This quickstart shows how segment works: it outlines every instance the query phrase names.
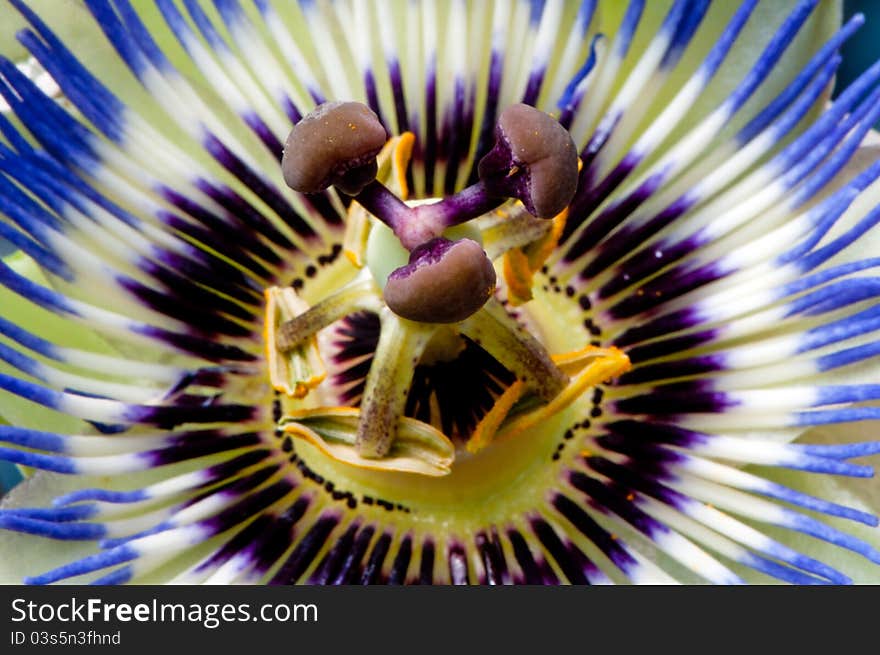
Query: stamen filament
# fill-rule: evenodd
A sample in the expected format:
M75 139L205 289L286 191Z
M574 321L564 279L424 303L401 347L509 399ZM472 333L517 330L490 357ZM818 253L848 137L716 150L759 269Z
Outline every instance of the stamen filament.
M483 308L461 323L459 327L461 332L473 340L509 370L531 390L535 391L542 400L549 401L556 397L567 384L567 377L553 362L549 354L541 343L515 322L497 300L490 299Z
M552 355L553 362L564 372L568 375L575 375L581 372L588 361L598 358L606 358L610 360L617 360L626 359L628 362L628 356L616 347L600 347L587 344L584 348L574 351Z
M490 412L483 417L466 444L466 449L472 453L476 453L490 445L493 441L514 436L551 418L563 410L588 390L629 370L631 365L628 357L617 348L601 348L589 346L578 351L552 356L553 361L563 369L577 375L555 398L533 410L519 414L502 427L517 402L524 396L525 388L522 381L518 380L511 385L499 396Z
M352 265L358 268L363 268L366 264L366 253L372 222L369 212L364 207L353 201L348 210L346 220L346 227L343 239L343 253Z
M532 289L534 282L534 275L542 266L554 251L563 232L568 213L566 208L550 221L540 221L545 225L550 224L540 236L521 246L512 248L505 253L503 264L504 277L508 287L508 300L512 305L516 306L526 303L533 298Z
M344 287L338 292L328 297L306 311L281 325L277 332L276 343L278 350L282 353L292 349L334 322L355 312L366 310L377 311L381 306L378 289L370 276L364 277Z
M266 290L266 315L264 323L264 342L266 350L266 358L271 383L274 389L290 397L303 398L325 378L326 373L314 335L302 341L283 355L278 354L276 332L279 325L283 325L297 315L307 310L308 306L291 287L283 288L273 287Z
M296 411L284 417L279 425L284 432L313 445L326 455L338 461L363 469L404 472L436 477L449 474L455 457L455 448L451 441L437 429L427 423L408 417L399 417L396 426L396 437L387 454L381 459L364 457L358 452L355 444L358 427L362 422L360 410L348 407L320 407L311 409Z
M496 400L491 410L480 420L466 444L467 451L474 454L489 446L497 434L502 423L509 414L516 402L521 398L525 391L525 386L521 380L517 380L506 389Z
M532 290L534 273L529 264L528 256L519 247L506 252L503 261L503 273L507 288L508 300L515 306L522 305L533 298Z
M597 353L603 353L587 365L571 382L564 390L548 403L526 414L516 417L497 434L496 438L501 439L516 435L549 419L563 410L589 389L620 375L631 368L630 360L623 352L615 348L597 349Z
M401 318L387 308L380 313L381 330L372 365L367 376L361 409L361 417L358 425L356 447L360 456L367 458L381 458L388 453L395 439L398 421L404 414L405 407L416 366L424 350L437 328L435 324L419 323Z

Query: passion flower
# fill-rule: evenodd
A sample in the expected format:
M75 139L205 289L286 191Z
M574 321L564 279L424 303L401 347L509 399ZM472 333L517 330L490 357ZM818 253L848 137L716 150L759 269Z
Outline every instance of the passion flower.
M7 581L359 583L849 582L878 580L877 501L867 501L868 456L880 452L877 441L859 441L854 429L878 424L877 198L880 163L867 141L880 114L880 65L873 66L825 107L841 46L862 18L836 29L837 5L830 2L644 2L349 2L189 1L84 0L99 35L67 44L22 0L11 0L26 24L18 40L56 86L35 81L10 58L1 58L0 233L20 250L0 263L0 442L0 458L38 471L9 495L0 510L0 570Z

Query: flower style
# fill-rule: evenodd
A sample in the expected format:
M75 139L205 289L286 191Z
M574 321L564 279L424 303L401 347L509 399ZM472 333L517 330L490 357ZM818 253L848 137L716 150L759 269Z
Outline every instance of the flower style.
M880 580L877 502L866 501L872 468L858 458L880 453L880 443L856 437L877 430L880 408L876 235L879 164L869 131L880 115L880 63L825 106L843 42L861 25L858 16L838 30L835 2L654 3L547 0L479 2L199 0L84 0L102 40L72 51L25 1L9 0L28 25L17 38L62 96L54 99L9 58L0 58L0 92L9 110L0 115L0 234L20 250L0 263L0 458L38 471L9 495L0 511L0 571L7 582L354 583L860 582Z

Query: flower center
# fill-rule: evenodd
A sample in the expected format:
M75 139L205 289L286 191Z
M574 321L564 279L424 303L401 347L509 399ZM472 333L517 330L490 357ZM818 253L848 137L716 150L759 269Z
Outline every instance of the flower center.
M379 476L393 488L403 473L444 479L423 500L435 503L463 488L488 485L487 469L513 480L540 460L549 443L540 434L563 434L568 410L590 389L628 370L629 360L619 350L581 343L566 354L552 354L546 327L525 303L532 298L535 277L559 237L576 184L578 161L570 135L551 117L523 104L508 108L499 118L494 149L479 163L479 182L447 198L407 202L406 169L414 137L408 134L385 141L385 131L367 108L352 102L319 107L294 127L284 151L284 177L295 190L311 193L333 186L351 197L344 247L351 273L311 306L290 287L267 290L266 347L272 385L285 399L278 428L297 441L311 466L368 486ZM472 398L459 390L478 389Z

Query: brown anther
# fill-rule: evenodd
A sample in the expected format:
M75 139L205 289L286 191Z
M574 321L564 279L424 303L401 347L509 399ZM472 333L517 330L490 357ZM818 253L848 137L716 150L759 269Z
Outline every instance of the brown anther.
M540 218L553 218L569 204L577 188L578 176L578 153L572 138L562 125L550 115L525 104L516 104L505 109L499 117L495 130L496 143L494 148L479 162L479 177L489 191L495 194L519 198L530 213Z
M408 264L392 272L384 290L385 303L394 313L409 320L428 323L454 323L464 320L483 307L495 290L496 274L492 264L479 244L469 238L453 242L443 238L436 238L414 249Z
M362 103L352 102L332 102L320 105L296 124L292 129L286 141L282 161L282 171L285 182L294 190L304 193L318 193L332 185L348 195L356 195L377 176L376 157L387 140L387 133L375 113Z

